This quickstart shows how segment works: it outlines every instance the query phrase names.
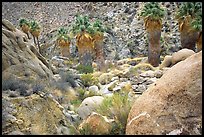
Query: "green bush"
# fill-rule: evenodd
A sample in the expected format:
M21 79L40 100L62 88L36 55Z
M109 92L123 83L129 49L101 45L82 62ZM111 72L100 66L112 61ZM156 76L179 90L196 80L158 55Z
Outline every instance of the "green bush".
M98 109L97 108L97 112L110 118L114 118L115 119L115 123L113 127L112 128L111 134L125 134L125 130L128 116L131 106L131 102L128 99L128 93L124 94L124 92L120 93L115 93L110 97L105 97L102 103Z
M87 90L80 87L78 88L76 88L77 93L78 93L79 100L81 100L81 101L85 99L85 93Z
M72 105L76 108L80 106L79 105L82 103L82 100L78 99L76 100L71 100L70 103Z
M89 66L81 65L81 64L77 66L76 70L78 70L80 74L81 73L85 73L85 74L89 73L93 73L93 69L92 66L88 65Z
M98 84L98 79L93 77L93 75L89 73L87 74L82 74L81 77L82 84L86 87L90 87L89 86Z

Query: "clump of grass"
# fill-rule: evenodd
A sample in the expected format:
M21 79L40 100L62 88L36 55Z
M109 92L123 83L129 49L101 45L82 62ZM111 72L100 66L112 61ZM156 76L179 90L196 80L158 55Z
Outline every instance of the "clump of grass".
M80 135L93 135L91 131L91 129L90 125L86 124L84 127L79 129Z
M77 66L76 70L80 71L78 72L82 74L83 73L87 74L88 73L93 73L93 67L89 65L85 66L86 65L81 65L81 64Z
M139 75L139 73L150 70L155 70L155 69L151 64L147 63L140 63L130 69L129 74L132 75Z
M94 76L90 73L86 74L82 74L81 77L81 81L84 86L87 87L98 84L98 79L94 77L92 77Z
M100 95L98 93L92 92L85 89L81 87L77 88L76 89L76 90L78 94L78 99L81 101L83 101L85 98L93 96ZM77 101L76 100L76 102L77 102Z
M81 101L85 99L85 93L87 90L80 87L75 90L77 91L79 100L81 100Z
M70 103L72 105L76 108L78 108L82 102L82 100L80 99L76 99L78 100L71 100Z
M111 96L109 97L105 97L102 103L97 110L97 111L99 114L104 115L112 119L114 118L115 119L115 123L113 127L112 128L111 134L125 134L125 129L127 121L128 115L129 112L131 107L131 103L128 99L128 94L124 94L124 92L120 93L115 93Z

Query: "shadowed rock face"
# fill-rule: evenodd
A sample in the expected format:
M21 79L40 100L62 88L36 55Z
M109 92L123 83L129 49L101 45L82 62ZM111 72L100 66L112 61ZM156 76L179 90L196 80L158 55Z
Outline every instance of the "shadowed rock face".
M130 111L128 118L126 129L126 134L160 134L189 134L187 135L201 134L202 124L201 126L202 118L202 51L191 56L185 60L178 63L171 68L157 81L150 87L135 101L133 106Z
M36 49L31 43L31 41L27 38L26 34L19 30L14 27L10 22L6 20L2 20L2 67L2 71L3 75L11 73L9 74L20 76L24 76L25 74L26 73L31 75L35 75L35 77L38 77L42 79L52 77L52 71L48 69L48 64L44 58L40 55Z

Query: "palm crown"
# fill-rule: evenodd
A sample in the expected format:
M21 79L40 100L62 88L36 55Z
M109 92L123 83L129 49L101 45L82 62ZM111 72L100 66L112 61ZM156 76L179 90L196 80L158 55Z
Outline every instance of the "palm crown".
M104 32L105 30L105 28L103 26L101 21L99 20L94 21L96 22L91 23L88 16L76 15L76 20L74 24L72 26L72 31L74 34L74 35L81 32L85 31L89 33L89 34L93 34L97 32Z
M25 25L24 24L28 26L30 26L30 25L29 21L23 18L21 20L20 18L20 23L19 24L21 28L23 26L21 25Z
M202 30L202 3L200 2L184 2L186 3L182 3L182 4L179 8L177 12L176 17L178 19L185 19L185 17L189 16L191 17L191 21L190 23L192 27L196 30L200 30L198 31Z
M68 34L68 30L63 27L60 27L58 30L58 38L63 39L66 41L70 41L72 39L68 36L67 32Z
M72 26L72 31L74 34L74 35L78 33L82 32L89 29L86 28L90 27L91 24L90 24L88 16L84 16L76 15L76 20L74 24Z
M38 23L34 20L32 22L31 20L30 27L31 27L31 31L35 31L40 30L40 27Z
M156 20L163 18L165 14L165 12L163 8L161 8L158 2L147 2L149 3L145 3L144 7L141 12L140 16L145 17L149 17Z

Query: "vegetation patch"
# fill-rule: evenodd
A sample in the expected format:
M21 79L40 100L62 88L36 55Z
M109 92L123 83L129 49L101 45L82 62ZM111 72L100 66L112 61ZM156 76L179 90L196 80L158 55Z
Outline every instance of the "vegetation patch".
M125 134L125 130L128 116L131 106L131 102L128 99L128 94L124 94L124 92L120 92L122 93L115 93L111 96L109 97L105 97L102 103L98 109L97 108L97 113L104 115L112 119L115 119L115 123L112 128L111 134L115 134L113 135L119 134L117 135Z

